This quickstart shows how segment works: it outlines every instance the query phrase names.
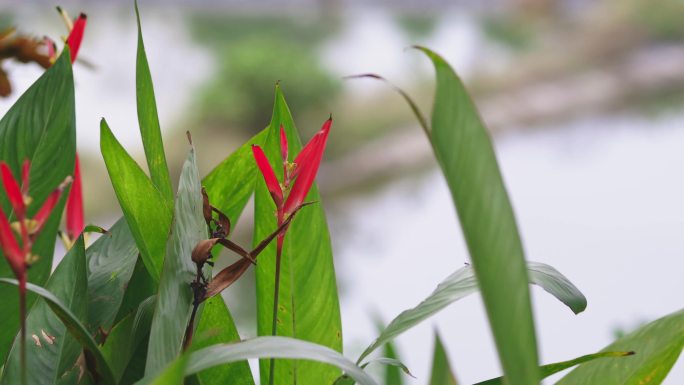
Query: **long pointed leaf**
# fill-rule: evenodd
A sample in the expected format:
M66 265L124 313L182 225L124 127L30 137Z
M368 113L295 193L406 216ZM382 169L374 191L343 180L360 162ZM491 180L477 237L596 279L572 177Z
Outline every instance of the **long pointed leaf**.
M130 156L113 135L104 118L101 122L100 139L101 150L114 189L130 230L136 241L146 267L155 281L159 281L166 248L166 244L172 215L172 211L163 196L150 180L140 167Z
M152 182L160 192L169 207L173 207L173 193L161 133L153 85L144 45L138 5L136 0L135 8L138 31L138 39L136 69L136 91L137 111L140 130L143 145Z
M457 381L449 363L448 357L441 339L437 333L435 334L434 350L432 364L432 370L429 385L457 385Z
M199 173L197 167L194 147L191 148L181 173L173 222L162 273L149 343L145 376L158 373L179 356L182 348L185 329L188 324L192 307L193 297L190 285L196 275L196 266L190 258L192 250L199 241L208 237L202 210L202 197Z
M29 206L28 212L31 217L50 193L74 170L75 146L75 118L73 76L69 55L66 51L50 69L43 74L17 101L0 121L0 158L9 164L15 175L19 175L22 162L26 159L31 160L30 183L30 194L33 199L33 204ZM51 271L56 234L64 204L62 200L53 211L52 216L43 228L39 237L34 244L33 252L41 258L34 264L29 272L29 281L41 285L45 283ZM3 362L13 339L19 329L19 316L0 317L0 362ZM17 288L0 286L0 294L5 314L10 315L19 314ZM0 277L14 277L4 257L0 257ZM6 213L10 213L9 204L5 198L4 189L0 189L0 201ZM28 296L27 301L27 309L33 302L36 296Z
M428 297L415 307L401 313L385 328L377 339L362 353L357 362L361 363L366 357L376 349L397 336L435 314L454 302L478 291L477 280L472 266L467 266L458 270L442 281ZM536 262L528 262L528 270L537 272L529 275L530 283L538 285L542 287L567 305L572 309L582 304L584 297L572 283L550 266ZM582 307L586 307L586 301ZM538 272L543 270L543 274Z
M586 363L579 366L559 381L556 385L575 385L590 384L613 385L629 385L633 384L646 385L656 385L661 384L680 355L684 346L684 309L652 322L623 337L606 347L603 351L635 351L633 356L612 360L599 360Z
M338 351L342 350L341 322L335 274L330 240L323 207L319 203L302 209L289 227L285 239L282 258L280 291L277 332L279 336L289 336L327 346ZM258 335L271 335L273 306L276 246L274 242L260 254L256 270ZM282 178L282 164L278 165L275 160L280 159L279 129L282 124L286 132L291 154L296 155L301 149L301 143L280 87L276 86L273 115L264 149L277 174ZM332 367L312 362L281 361L276 361L275 372L275 384L291 384L295 382L300 385L331 383L339 376L339 371ZM254 241L255 245L276 229L275 208L262 177L257 183L255 198L255 224ZM262 360L260 364L261 378L268 378L270 360ZM321 201L315 185L308 194L306 201Z
M524 253L513 212L503 181L489 135L461 81L446 61L435 53L425 48L419 48L431 59L436 71L437 85L432 116L431 142L452 194L481 290L483 299L504 371L509 383L530 385L539 384L537 347Z

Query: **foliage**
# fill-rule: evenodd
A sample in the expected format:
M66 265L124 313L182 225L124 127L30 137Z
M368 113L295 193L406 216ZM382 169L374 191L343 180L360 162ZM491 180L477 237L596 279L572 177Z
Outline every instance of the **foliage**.
M0 264L0 290L6 315L0 322L0 384L202 384L255 384L247 359L260 359L260 382L275 384L379 384L366 367L386 364L385 385L400 384L409 373L391 344L395 338L471 293L481 292L504 373L481 384L533 385L550 375L577 365L559 384L661 384L684 348L684 312L675 312L623 336L600 352L540 367L529 290L530 283L544 289L577 314L585 310L587 299L567 278L549 265L526 261L514 215L497 162L494 146L463 84L451 67L435 52L419 47L435 66L437 81L432 117L427 120L409 95L400 90L428 137L451 192L472 262L445 278L421 303L398 314L354 362L342 354L342 324L330 237L325 215L314 180L332 124L331 117L304 147L282 90L277 84L270 124L202 178L196 163L202 149L196 149L189 134L189 149L174 196L156 110L153 87L139 21L136 75L137 109L149 177L120 144L104 119L101 123L101 151L124 216L87 248L83 234L66 240L67 252L53 272L50 268L67 186L75 167L74 89L68 48L0 121L0 156L4 189L0 194L0 248L7 262ZM220 293L254 267L257 280L256 304L258 337L242 340ZM457 385L456 369L436 334L430 384ZM232 230L253 193L255 197L253 246L247 250L231 239ZM240 259L215 274L212 268L221 247L237 254ZM16 286L31 293L26 318L17 300ZM383 346L385 357L372 355ZM13 175L22 175L21 187ZM261 74L249 80L260 83Z

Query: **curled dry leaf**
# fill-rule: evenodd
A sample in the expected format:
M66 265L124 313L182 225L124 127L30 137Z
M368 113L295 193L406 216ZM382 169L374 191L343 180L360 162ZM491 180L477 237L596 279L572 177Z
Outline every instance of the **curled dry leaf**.
M205 263L209 257L212 249L216 244L219 240L219 238L210 238L212 239L201 240L194 248L191 254L191 258L193 262L200 265Z

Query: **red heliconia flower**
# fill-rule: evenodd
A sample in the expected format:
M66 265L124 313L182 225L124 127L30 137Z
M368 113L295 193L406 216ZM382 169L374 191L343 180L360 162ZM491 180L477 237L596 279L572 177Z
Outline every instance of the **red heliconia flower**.
M304 199L313 185L322 157L332 123L332 117L323 124L321 129L306 145L297 156L293 163L288 162L288 144L284 129L280 126L280 137L281 155L283 164L284 176L282 186L277 179L275 173L261 148L257 145L252 146L254 157L278 210L284 219L304 203Z
M83 200L82 185L80 169L80 162L77 154L75 160L74 178L66 205L66 224L67 236L70 242L74 242L84 229L84 213Z

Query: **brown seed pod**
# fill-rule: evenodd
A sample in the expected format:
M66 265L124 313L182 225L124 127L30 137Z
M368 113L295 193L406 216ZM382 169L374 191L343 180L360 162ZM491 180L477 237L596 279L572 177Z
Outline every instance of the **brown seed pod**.
M212 239L201 240L194 248L191 254L191 258L193 262L199 265L204 264L210 256L211 250L216 244L219 239L217 238L210 238Z

